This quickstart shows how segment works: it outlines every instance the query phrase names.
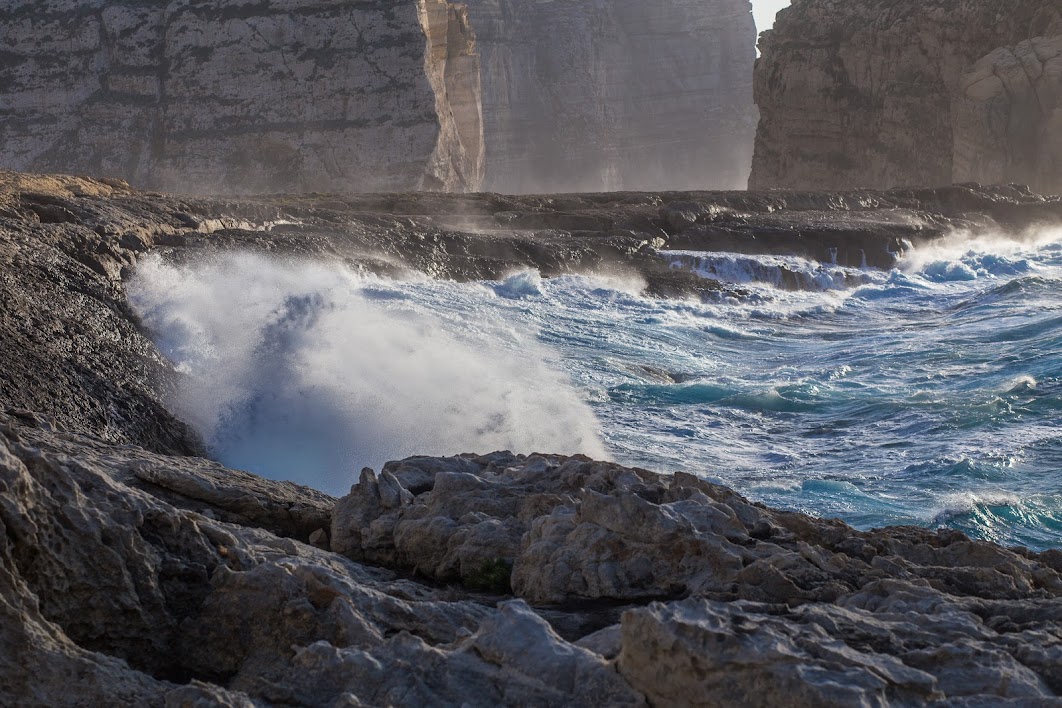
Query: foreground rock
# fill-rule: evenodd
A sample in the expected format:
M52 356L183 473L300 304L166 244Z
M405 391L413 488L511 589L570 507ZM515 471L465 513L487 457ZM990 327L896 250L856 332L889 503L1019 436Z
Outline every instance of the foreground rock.
M372 555L371 565L307 544L307 532L333 500L293 484L261 480L196 458L168 457L82 435L55 432L0 413L0 649L0 703L15 705L568 705L580 704L903 705L945 700L980 705L1013 699L1046 706L1062 692L1062 554L1007 550L954 533L902 528L860 533L838 523L770 510L690 475L665 476L582 458L501 453L480 457L418 458L392 463L378 476L367 470L331 516L332 546L356 558ZM485 592L479 562L516 593ZM408 580L379 564L417 575ZM510 578L497 571L513 562Z
M199 193L269 193L283 191L440 189L462 191L479 187L483 164L478 65L474 36L462 7L439 0L371 0L360 2L269 1L234 5L170 1L132 4L115 0L34 0L7 4L0 11L0 29L6 52L0 71L0 100L5 112L0 128L0 163L13 169L70 171L129 179L145 187Z
M761 111L749 188L843 189L853 187L885 189L903 185L937 185L969 181L1019 181L1043 192L1062 192L1062 164L1050 156L1057 154L1056 77L1052 77L1051 51L1041 52L1026 43L1046 48L1062 33L1062 11L1054 0L1012 0L1003 5L993 0L898 0L836 3L831 0L804 0L782 11L773 29L762 36L755 76L755 101Z

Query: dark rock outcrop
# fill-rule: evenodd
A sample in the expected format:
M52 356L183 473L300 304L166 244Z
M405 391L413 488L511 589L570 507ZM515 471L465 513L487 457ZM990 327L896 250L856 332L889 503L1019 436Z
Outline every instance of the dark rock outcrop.
M1062 10L1051 0L1015 0L1002 4L993 0L893 0L871 3L839 3L832 0L799 0L779 14L774 28L762 35L754 82L755 100L761 112L749 188L847 189L853 187L885 189L906 185L932 186L969 181L1017 180L1044 191L1058 191L1062 173L1054 158L1039 159L1038 151L1054 154L1052 78L1041 80L1035 71L1050 58L1025 49L1023 55L1036 61L1008 61L1015 71L1002 70L998 79L1022 89L1016 94L994 99L987 83L971 92L973 77L999 64L993 50L1062 34ZM1034 91L1046 99L1042 107L1035 106ZM1010 149L1009 159L999 157Z

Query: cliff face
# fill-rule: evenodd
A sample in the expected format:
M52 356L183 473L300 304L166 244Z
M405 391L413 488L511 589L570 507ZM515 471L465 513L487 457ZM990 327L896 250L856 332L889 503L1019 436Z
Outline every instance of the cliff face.
M751 99L751 69L754 59L755 29L748 0L666 0L662 2L582 0L469 0L469 12L477 34L482 66L484 115L487 156L485 188L512 193L646 189L729 188L745 184L756 114Z
M749 188L885 188L901 185L937 185L966 180L989 181L1035 175L1043 168L1056 174L1047 181L1029 180L1041 188L1057 183L1058 165L1040 167L1029 162L1051 136L1049 112L1031 117L1032 88L1012 106L1009 97L992 101L993 82L980 83L975 77L993 69L978 60L996 63L992 50L1062 33L1062 9L1047 0L1014 0L1004 3L987 0L892 0L870 3L841 3L834 0L798 0L780 15L774 29L762 36L755 74L755 100L761 112ZM980 161L972 156L983 146L990 145L993 154ZM1042 85L1058 86L1057 78Z
M1014 182L1028 184L1040 191L1062 193L1062 35L1051 38L1035 38L1011 47L1000 48L984 58L962 77L958 94L953 104L955 123L954 177L958 181Z
M150 188L201 193L331 190L468 189L479 187L482 169L482 134L478 106L478 69L474 38L461 8L440 0L367 0L356 3L333 0L266 0L258 2L179 0L128 3L115 0L34 0L0 7L4 61L0 63L0 165L14 169L64 170L123 177Z

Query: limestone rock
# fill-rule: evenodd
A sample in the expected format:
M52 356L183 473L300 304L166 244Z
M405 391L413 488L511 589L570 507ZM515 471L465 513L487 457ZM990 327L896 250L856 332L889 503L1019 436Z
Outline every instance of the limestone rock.
M754 130L755 112L751 98L751 70L754 59L755 30L749 0L670 0L654 3L626 0L608 2L509 0L468 0L469 13L477 35L482 67L484 128L486 147L486 188L511 193L651 189L732 188L745 185Z
M1021 183L1043 192L1062 193L1062 35L1049 38L1033 38L1015 46L997 49L976 63L960 80L960 89L954 102L955 132L954 177L956 181L1011 182Z
M479 115L479 75L474 36L462 8L442 0L287 2L212 4L179 0L134 4L112 1L34 0L0 11L0 33L8 53L0 72L5 119L0 127L0 158L8 168L69 171L125 178L150 188L200 193L348 190L471 189L479 186L482 170L482 128Z
M622 625L622 652L619 659L620 671L636 687L644 691L652 704L711 706L719 705L828 706L915 704L943 698L932 675L908 667L894 657L869 654L853 649L825 632L820 626L795 625L738 603L724 604L699 599L664 605L658 604L625 613Z
M86 436L23 424L20 419L0 414L0 646L0 699L6 704L64 704L74 694L88 703L163 705L523 705L719 703L806 705L1019 701L1049 704L1062 690L1062 554L1003 549L956 533L899 528L860 533L842 524L752 505L734 492L686 474L666 476L577 457L495 455L405 459L376 474L366 469L338 517L368 525L346 540L387 565L465 581L462 562L491 554L514 554L513 589L533 599L560 603L544 609L460 589L422 585L267 530L288 517L282 504L299 490L233 473L231 490L243 485L268 514L233 513L232 523L215 518L231 507L228 494L205 494L223 470L195 458L168 457ZM628 609L617 624L615 599L675 598ZM501 525L526 530L520 537L477 533ZM164 486L144 481L142 469L165 469ZM397 475L432 485L414 496ZM401 540L403 523L417 544ZM545 525L562 532L535 535Z
M1062 32L1062 11L1052 0L1014 0L1003 5L993 0L890 0L872 3L840 3L833 0L803 0L780 12L774 29L762 35L754 82L755 100L761 114L749 187L802 189L889 188L900 186L935 186L960 181L990 182L1012 175L1038 176L1038 162L1029 155L1030 149L1054 150L1048 113L1029 126L1019 125L1028 106L1023 99L1006 109L1024 142L1009 173L997 168L1000 146L1018 147L1002 124L999 101L977 108L956 100L965 93L975 64L996 47L1011 47L1036 37L1052 37ZM971 151L978 142L992 148L986 163L973 162ZM1058 172L1036 183L1051 189ZM987 138L973 128L989 129Z
M727 489L682 472L670 477L579 457L498 453L487 456L466 455L440 459L412 458L388 466L406 471L417 466L434 479L432 488L413 497L386 468L379 479L367 469L349 495L338 502L332 525L333 549L353 559L407 569L438 581L457 581L471 587L507 590L534 603L564 603L574 599L624 601L689 595L783 603L830 602L886 577L916 579L960 596L1013 599L1062 596L1062 578L1050 554L1020 554L950 532L901 527L874 532L858 532L837 521L817 521L798 514L768 510Z

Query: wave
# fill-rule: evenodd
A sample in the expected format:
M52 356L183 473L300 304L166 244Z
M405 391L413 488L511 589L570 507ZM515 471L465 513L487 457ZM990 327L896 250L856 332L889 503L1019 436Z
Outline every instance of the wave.
M214 455L227 464L276 478L289 479L335 493L345 492L358 469L408 455L498 450L568 452L607 458L594 413L531 333L527 335L483 309L453 315L458 321L440 321L409 305L400 288L356 275L337 264L273 260L259 255L229 254L213 260L174 266L156 255L143 258L128 288L131 302L162 350L183 374L171 407L201 433Z
M942 506L933 516L930 526L955 529L974 537L981 538L1005 545L1017 544L1034 548L1055 545L1062 532L1062 506L1056 497L1044 495L1022 496L1000 491L957 492L944 498Z
M1044 251L1054 253L1056 246L1062 242L1062 228L1038 228L1020 232L976 232L960 230L932 242L920 245L903 253L897 266L900 271L919 275L935 282L969 281L978 279L1022 276L1032 271L1039 252Z
M667 260L672 268L688 270L710 279L739 284L766 284L782 290L810 290L814 291L851 289L870 282L870 275L865 271L833 265L826 265L795 256L748 255L720 252L661 251L661 255Z

